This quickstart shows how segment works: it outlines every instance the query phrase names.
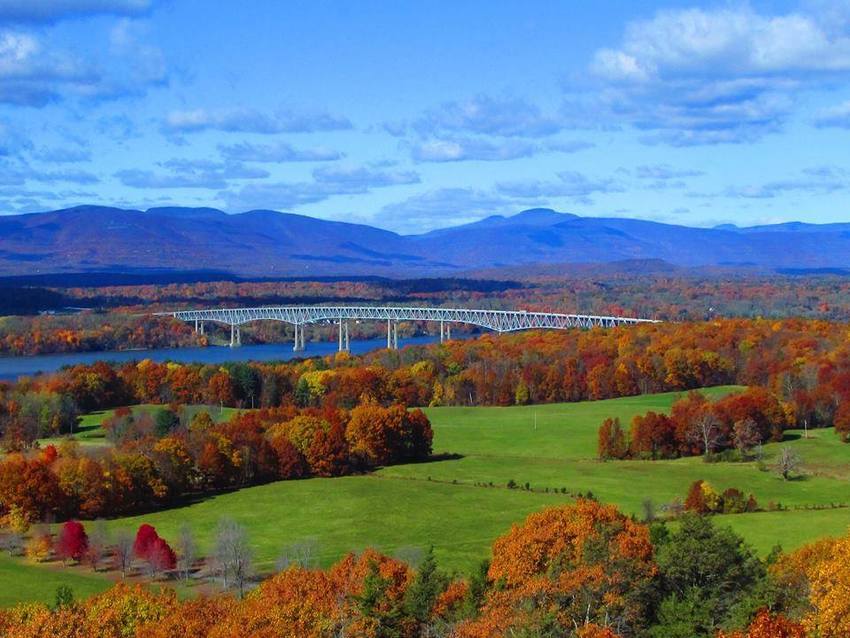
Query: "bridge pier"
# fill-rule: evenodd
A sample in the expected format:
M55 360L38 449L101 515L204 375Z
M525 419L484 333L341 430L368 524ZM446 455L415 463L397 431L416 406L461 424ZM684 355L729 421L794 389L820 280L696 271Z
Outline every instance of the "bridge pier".
M241 335L239 327L235 324L231 324L231 328L230 347L232 348L241 346Z
M442 319L440 322L440 344L444 343L445 337L444 321Z
M340 318L338 325L339 332L338 337L338 351L350 351L349 326L348 321L344 321Z
M387 349L394 350L398 350L398 321L387 319Z
M294 338L294 342L293 351L296 352L304 351L305 349L304 327L303 324L294 324L295 331Z

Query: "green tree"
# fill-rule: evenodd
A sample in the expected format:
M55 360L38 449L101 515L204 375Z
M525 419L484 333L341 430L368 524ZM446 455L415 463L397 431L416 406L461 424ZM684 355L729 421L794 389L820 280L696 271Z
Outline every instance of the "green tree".
M54 609L58 609L70 607L74 604L74 596L72 588L65 584L61 584L56 588L55 597Z
M368 566L368 570L363 582L362 593L358 596L353 596L352 599L360 615L364 618L374 620L376 631L375 638L397 638L401 636L400 626L403 615L401 607L398 603L387 604L387 592L391 583L391 579L381 576L377 561L371 560Z
M749 546L729 528L716 528L709 517L687 515L682 520L679 529L671 534L657 550L657 563L659 568L663 600L659 612L659 621L652 635L697 637L713 635L726 619L731 609L752 591L766 576L764 566ZM688 630L692 633L675 633Z
M432 545L423 560L415 577L405 594L404 609L406 614L421 623L425 623L429 620L431 612L438 596L444 589L448 580L438 571Z
M180 422L178 415L169 409L164 408L158 410L155 415L154 422L154 430L157 437L161 438L170 434L174 429L178 427Z

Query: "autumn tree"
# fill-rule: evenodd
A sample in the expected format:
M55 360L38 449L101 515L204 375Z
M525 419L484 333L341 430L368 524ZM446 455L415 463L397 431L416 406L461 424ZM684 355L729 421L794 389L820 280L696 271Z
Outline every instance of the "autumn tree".
M736 421L733 428L733 436L734 444L743 459L747 458L751 450L762 442L756 423L750 416L746 418Z
M89 548L89 541L83 525L77 521L73 520L69 520L62 525L57 536L55 547L57 557L64 561L72 560L78 562L82 560Z
M616 459L621 459L625 457L628 450L625 434L621 426L619 418L606 418L600 427L598 433L598 456L601 460Z
M481 617L462 631L460 635L477 635L475 626L494 626L503 632L518 626L530 627L553 617L564 632L589 623L612 626L615 631L635 631L645 623L649 590L656 573L648 529L620 513L612 506L604 506L594 501L580 500L574 505L552 508L530 515L522 525L515 525L509 533L495 541L489 579L501 585L488 594Z

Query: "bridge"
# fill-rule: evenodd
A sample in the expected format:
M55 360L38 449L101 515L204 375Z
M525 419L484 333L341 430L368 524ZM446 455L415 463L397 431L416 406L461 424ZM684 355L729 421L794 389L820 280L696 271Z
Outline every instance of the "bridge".
M265 320L285 322L294 325L294 351L303 351L305 346L304 326L308 324L333 323L338 325L338 345L340 351L350 349L348 321L387 321L387 349L398 349L398 321L439 322L441 343L451 338L451 324L469 324L501 333L532 329L608 328L643 323L657 323L656 320L614 316L604 316L515 311L431 307L379 306L281 306L245 308L188 310L154 313L159 316L169 316L187 322L194 322L196 332L204 334L204 322L212 322L231 326L230 346L235 347L241 345L239 326L251 322Z

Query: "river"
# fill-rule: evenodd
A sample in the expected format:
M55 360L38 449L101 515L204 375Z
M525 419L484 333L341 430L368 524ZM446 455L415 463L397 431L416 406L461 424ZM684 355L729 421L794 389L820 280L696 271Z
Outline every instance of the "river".
M0 380L14 380L21 376L52 372L69 365L92 363L98 361L122 362L149 359L159 362L168 361L211 364L240 361L279 361L337 353L338 344L335 340L322 342L307 342L305 351L293 353L292 342L256 345L246 345L236 348L217 346L124 351L103 351L12 357L0 357ZM366 340L351 340L351 353L360 354L386 347L386 338ZM439 337L431 336L416 336L400 341L399 346L432 343Z

